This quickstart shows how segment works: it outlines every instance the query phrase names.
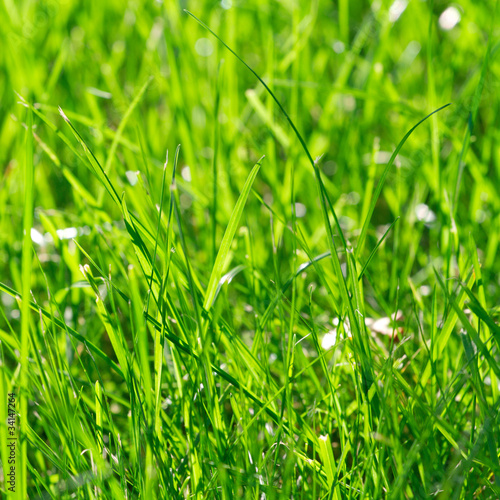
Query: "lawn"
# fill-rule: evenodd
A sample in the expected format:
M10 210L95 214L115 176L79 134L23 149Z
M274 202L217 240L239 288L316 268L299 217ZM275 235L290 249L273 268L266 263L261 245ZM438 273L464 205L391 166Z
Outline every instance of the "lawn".
M0 497L8 499L421 499L500 499L500 126L500 15L497 1L385 0L221 0L38 0L3 0L0 9Z

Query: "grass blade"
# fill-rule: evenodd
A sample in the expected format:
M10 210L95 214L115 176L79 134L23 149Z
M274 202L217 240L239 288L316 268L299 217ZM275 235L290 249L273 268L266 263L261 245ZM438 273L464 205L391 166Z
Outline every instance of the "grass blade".
M264 157L261 157L249 174L232 213L223 238L214 264L205 295L203 306L207 313L213 305L217 290L218 285L222 277L224 270L228 253L231 245L244 209L246 202L254 181L261 166L261 162Z
M28 116L26 138L26 154L24 167L25 193L23 219L22 273L22 291L21 326L21 350L20 354L21 372L19 393L20 413L20 449L21 447L19 474L20 478L20 485L18 490L18 498L27 498L27 441L28 415L28 395L29 365L28 361L30 342L30 305L29 298L31 291L31 279L33 248L31 238L31 231L33 224L34 198L34 175L33 152L33 115L31 109L28 109Z
M393 164L398 154L414 130L418 127L430 117L451 105L448 103L430 113L413 126L404 136L392 154L384 170L375 190L366 218L363 224L362 230L358 241L355 254L356 258L360 256L364 247L365 240L369 224L382 189L389 171Z

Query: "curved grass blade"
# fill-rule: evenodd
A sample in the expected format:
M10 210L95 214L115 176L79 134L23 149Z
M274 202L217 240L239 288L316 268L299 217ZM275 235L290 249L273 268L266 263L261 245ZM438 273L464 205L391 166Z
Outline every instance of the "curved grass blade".
M228 49L260 82L275 102L285 117L294 132L302 147L313 169L316 179L324 223L328 236L328 242L333 260L334 269L336 274L344 303L348 308L349 304L349 298L346 283L342 273L340 261L337 255L336 246L333 239L333 234L328 215L327 200L333 215L338 233L340 235L345 251L346 249L346 242L340 225L323 183L320 172L302 136L284 108L273 92L260 76L232 49L214 32L204 23L185 8L185 12L189 15L208 31Z
M230 283L233 278L248 266L244 265L239 265L224 275L220 280L217 286L217 287L213 301L214 303L217 298L218 294L219 294L222 287L225 283Z
M360 236L357 245L355 255L357 259L362 252L369 224L379 197L386 179L387 175L395 160L398 154L407 140L417 127L418 127L430 117L436 113L448 107L452 103L448 103L430 113L422 119L409 130L401 140L391 156L389 161L386 166L378 183L369 208L368 213L364 222Z

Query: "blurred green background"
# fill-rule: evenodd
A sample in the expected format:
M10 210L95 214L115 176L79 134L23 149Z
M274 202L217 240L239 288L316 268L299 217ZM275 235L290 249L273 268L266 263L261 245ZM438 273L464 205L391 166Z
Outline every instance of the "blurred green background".
M398 254L411 257L392 272L407 274L430 263L451 227L449 212L456 194L459 157L485 55L493 3L404 1L386 2L310 2L216 2L28 1L1 3L0 102L0 161L3 168L0 223L3 271L10 280L15 280L16 254L12 254L14 240L20 241L23 149L25 111L14 91L35 104L59 127L63 123L56 110L59 105L75 122L97 156L105 164L113 136L133 98L151 75L152 81L127 124L109 166L120 190L130 190L126 172L144 169L138 147L140 139L151 162L152 175L159 183L165 152L181 144L181 169L189 165L180 182L193 231L191 244L201 264L210 261L201 242L211 229L205 222L210 197L205 188L211 185L215 133L219 135L221 214L228 217L245 172L258 157L266 155L258 190L284 216L289 218L290 163L296 164L297 200L308 212L301 222L313 235L319 215L313 176L291 131L254 77L218 41L181 10L186 7L203 20L255 69L275 91L306 140L314 158L319 156L325 182L348 230L359 229L374 150L378 150L373 177L377 180L384 163L405 132L428 112L451 101L452 105L416 131L400 156L397 170L392 171L374 217L376 225L385 225L401 215L400 231L412 231L419 221L414 209L424 203L431 212L422 216L436 219L420 230L421 238L402 239ZM490 58L461 183L457 213L461 234L472 233L486 255L488 284L497 295L496 238L488 238L498 230L498 151L497 144L499 63L495 46ZM56 228L83 226L116 219L113 209L91 212L47 154L38 147L36 161L36 213L47 213ZM87 174L86 168L45 124L36 122L36 133L92 195L98 193L97 181ZM260 245L262 265L270 261L269 244ZM266 224L267 214L257 214L249 223ZM218 85L221 100L214 118ZM421 243L428 251L415 255Z

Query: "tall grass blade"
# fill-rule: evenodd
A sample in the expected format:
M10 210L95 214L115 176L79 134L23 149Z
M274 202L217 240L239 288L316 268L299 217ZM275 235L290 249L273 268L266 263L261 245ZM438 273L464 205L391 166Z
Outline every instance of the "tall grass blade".
M205 294L203 308L208 312L213 305L217 290L218 285L223 274L226 263L227 256L244 209L246 202L254 181L260 169L262 161L264 157L261 157L248 176L230 218L216 258Z
M24 167L25 195L24 199L23 224L22 269L22 291L21 320L21 347L20 358L21 372L19 392L20 418L20 447L19 486L17 490L17 498L23 499L27 498L27 474L28 470L27 455L27 441L28 417L29 375L30 325L30 303L29 298L31 291L31 282L33 247L31 239L31 231L33 224L34 198L34 174L33 151L33 115L31 109L28 109L28 116L26 138L26 153Z

